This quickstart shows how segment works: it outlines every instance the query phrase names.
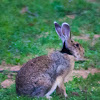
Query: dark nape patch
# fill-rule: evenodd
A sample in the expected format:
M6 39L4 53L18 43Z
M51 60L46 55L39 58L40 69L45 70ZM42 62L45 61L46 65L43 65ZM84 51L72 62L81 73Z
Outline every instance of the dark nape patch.
M62 50L59 52L64 53L66 53L70 55L73 55L69 49L65 47L65 42L64 42Z

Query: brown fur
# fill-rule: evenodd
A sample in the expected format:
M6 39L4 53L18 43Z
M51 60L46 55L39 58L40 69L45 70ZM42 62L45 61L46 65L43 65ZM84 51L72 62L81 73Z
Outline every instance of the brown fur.
M46 89L47 92L49 88L50 89L52 85L55 81L57 77L58 76L63 75L65 72L67 68L69 72L70 62L70 60L69 62L67 55L66 57L62 56L65 54L61 54L61 53L57 51L58 52L55 52L48 56L41 56L33 59L27 62L21 69L18 73L16 77L16 87L18 94L27 94L31 96L32 96L31 92L32 93L31 89L32 91L32 88L34 92L34 88L37 88L37 86L42 86L43 84L43 87L47 87L47 91ZM62 65L61 68L57 66L61 65L62 63L63 67ZM68 73L67 71L66 74ZM64 76L66 76L65 74ZM44 94L45 96L45 93Z
M67 23L64 23L62 26L63 33L64 31L66 35L66 36L62 36L61 37L62 33L58 34L60 35L63 42L63 49L60 51L55 51L51 53L46 56L46 55L38 57L35 58L29 61L25 64L23 65L21 69L18 73L16 77L16 90L17 94L22 95L27 95L33 97L40 97L47 96L45 97L50 98L50 95L55 91L53 90L57 89L57 93L59 93L63 94L66 98L67 96L64 84L65 77L69 77L69 76L74 68L75 59L76 60L80 60L84 58L84 50L82 46L77 42L72 41L69 37L70 36L69 33L69 27ZM56 32L61 32L60 28L61 28L57 23L55 23L55 27L56 27L58 31ZM67 29L68 31L65 30ZM67 31L68 33L66 33ZM67 38L65 37L67 36Z

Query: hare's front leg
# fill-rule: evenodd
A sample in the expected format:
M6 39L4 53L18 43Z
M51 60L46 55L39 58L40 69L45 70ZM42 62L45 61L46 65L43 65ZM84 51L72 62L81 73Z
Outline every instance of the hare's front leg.
M50 99L52 97L50 95L52 94L57 87L57 86L61 86L59 85L61 84L63 79L62 76L58 76L56 79L56 80L50 90L45 96L46 96L46 98Z

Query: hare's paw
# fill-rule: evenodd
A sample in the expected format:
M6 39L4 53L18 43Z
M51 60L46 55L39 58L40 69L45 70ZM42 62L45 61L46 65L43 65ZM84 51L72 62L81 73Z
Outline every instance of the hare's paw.
M68 97L69 96L65 93L64 95L66 99Z
M53 99L52 98L51 96L47 95L46 94L46 98L49 100Z

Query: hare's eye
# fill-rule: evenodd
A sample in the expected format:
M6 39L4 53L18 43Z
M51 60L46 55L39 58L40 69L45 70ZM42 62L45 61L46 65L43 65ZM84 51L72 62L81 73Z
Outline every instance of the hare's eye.
M73 43L72 39L71 42Z
M77 42L76 47L79 47L79 44Z

